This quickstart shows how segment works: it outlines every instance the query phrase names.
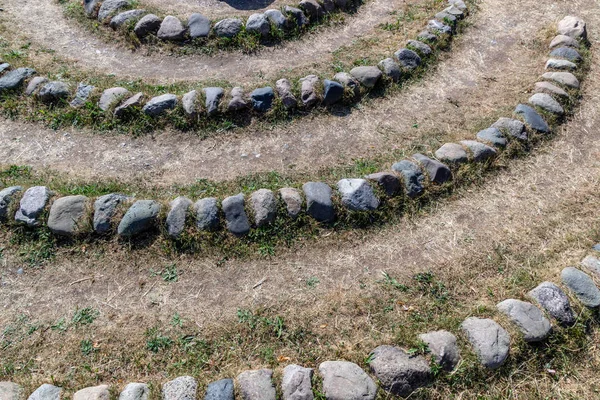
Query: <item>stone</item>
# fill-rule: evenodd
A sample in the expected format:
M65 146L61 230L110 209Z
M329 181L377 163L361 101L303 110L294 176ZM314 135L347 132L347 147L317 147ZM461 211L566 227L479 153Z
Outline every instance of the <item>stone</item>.
M333 12L335 10L336 6L334 0L322 0L323 7L326 12L329 13Z
M591 248L595 251L600 252L600 243L596 244Z
M391 79L393 82L397 82L400 80L402 73L398 64L391 58L387 58L379 62L378 67L380 68L384 75Z
M286 109L290 109L297 106L297 101L296 97L292 94L292 87L290 81L286 79L279 79L276 83L276 89L279 97L282 103Z
M41 87L44 83L48 82L48 79L44 77L34 77L29 83L26 88L25 93L26 95L30 96L36 93Z
M558 47L568 47L579 48L580 44L577 40L565 35L557 35L551 42L549 46L550 50L551 49Z
M446 371L452 371L456 366L460 360L459 348L458 348L456 336L449 332L444 330L440 330L438 331L432 331L418 336L420 340L428 345L428 348L432 355L434 361Z
M345 87L350 89L354 94L355 99L360 96L360 85L359 81L354 78L353 76L348 73L344 72L340 72L334 76L334 80L339 82Z
M85 84L83 83L79 83L75 94L75 98L70 102L70 106L75 108L82 107L87 101L91 94L95 88L94 86Z
M187 117L192 118L196 118L198 114L197 104L198 100L198 93L195 89L183 95L182 100L182 107Z
M470 150L472 157L475 162L485 162L489 160L493 160L497 155L497 151L492 147L482 143L476 141L470 140L466 140L459 142L464 146Z
M279 190L279 194L286 207L287 212L289 217L296 218L300 214L302 207L303 201L302 197L300 193L297 189L291 188L283 188Z
M546 311L562 325L567 326L571 326L576 322L576 317L571 307L567 295L557 286L551 282L543 282L527 294L546 310Z
M586 26L585 22L581 19L573 16L567 16L558 23L558 28L557 30L559 34L564 35L570 37L574 39L580 39L587 40L587 33Z
M412 157L419 162L422 167L427 173L430 179L430 181L438 184L442 184L452 179L452 172L448 166L436 160L434 160L420 153L415 153Z
M539 93L546 93L552 95L558 96L562 98L568 98L569 96L567 92L555 85L549 82L537 82L535 85L534 92Z
M417 39L417 40L422 41L426 43L436 43L438 39L438 37L434 34L426 30L418 34Z
M374 349L371 354L369 366L377 378L382 388L386 391L398 396L407 397L417 389L425 386L432 382L433 376L428 362L421 356L409 356L406 352L399 348L393 346L383 345Z
M400 174L403 178L404 186L406 194L409 198L415 198L421 195L424 191L424 185L425 177L419 166L413 162L407 160L403 160L392 165L392 170Z
M526 342L539 342L545 340L550 334L552 330L550 322L543 314L539 308L530 303L514 299L507 299L497 304L497 309L508 317L519 329L523 333L523 337Z
M306 107L310 107L314 105L319 102L319 97L315 86L319 83L319 78L315 75L309 75L299 80L301 84L301 101Z
M162 400L196 400L197 384L196 380L190 376L181 376L164 384L162 387Z
M435 151L435 157L441 161L453 165L457 165L462 164L468 162L468 155L464 148L460 145L456 143L446 143L439 148L439 149Z
M502 132L497 128L492 127L483 130L477 133L476 138L482 141L489 143L495 147L502 148L506 147L508 142L506 138Z
M522 117L525 122L525 124L535 131L546 134L550 132L550 128L543 118L531 107L523 104L519 104L515 109L514 114Z
M120 395L118 400L148 400L150 391L148 385L141 383L128 383Z
M15 221L23 223L31 227L36 227L40 225L38 219L44 210L51 195L50 190L44 186L35 186L26 190L20 201L20 206L15 216Z
M167 232L170 237L175 238L179 237L184 231L189 210L193 202L188 198L181 196L173 200L170 204L170 209L166 219Z
M451 3L453 2L449 2L451 5L445 9L443 11L450 15L454 16L458 19L463 19L465 15L466 7L465 3L461 0L455 4Z
M407 70L412 70L416 68L421 65L422 61L418 54L415 52L406 48L402 48L394 53L395 58L397 59L402 67Z
M218 200L215 198L209 197L211 198L204 198L197 201L194 206L194 210L196 217L196 225L199 230L204 231L212 231L216 230L219 226L220 220L219 215L218 204Z
M320 222L330 222L335 218L335 213L331 197L332 195L332 190L327 184L320 182L308 182L303 185L303 189L306 199L307 209L307 213L316 220Z
M149 100L143 108L142 111L147 115L154 117L158 116L168 110L173 109L177 106L178 102L177 96L173 94L164 94L153 98Z
M449 0L448 3L459 10L464 12L467 11L467 7L463 0Z
M442 21L447 24L450 25L454 26L456 23L458 18L454 15L444 10L441 11L435 14L435 18L438 20Z
M138 19L145 15L146 11L142 9L137 9L135 10L129 10L118 14L111 19L109 25L114 31L118 29L125 24Z
M310 19L315 21L321 18L325 15L325 11L320 3L315 0L302 0L299 4L299 8L303 10L310 18Z
M285 14L288 14L295 23L298 28L302 28L310 23L309 19L307 17L302 10L299 9L294 7L289 6L285 6L284 9Z
M401 189L401 183L399 177L394 174L390 172L381 172L370 174L365 176L365 179L373 181L377 183L384 191L388 196L395 196L399 194Z
M449 26L439 21L435 20L429 20L427 26L427 30L438 34L451 34L453 29Z
M590 272L597 277L600 277L600 260L597 258L593 256L587 256L581 261L581 265L583 266Z
M234 18L226 18L216 23L213 29L216 36L221 37L231 38L239 34L243 27L243 23L240 19Z
M251 200L256 226L259 227L272 223L275 219L277 212L277 202L274 194L271 190L265 189L260 189L252 193Z
M229 102L227 109L229 111L238 111L247 108L247 103L244 99L244 93L242 87L234 87L231 91L231 99ZM265 111L271 107L269 106ZM271 99L272 104L273 99ZM262 105L267 105L263 103Z
M553 59L549 59L546 63L545 65L545 69L561 70L566 71L571 71L577 69L577 65L576 64L572 62L567 60Z
M252 104L254 110L261 112L266 112L271 109L275 95L272 87L265 87L256 89L252 92L250 96Z
M18 68L8 72L1 77L0 78L0 93L3 93L4 91L18 89L16 88L20 87L25 80L36 73L35 69L27 68Z
M173 41L175 42L184 40L185 36L187 30L179 19L173 16L166 16L162 22L159 29L157 33L157 37L161 40L168 41Z
M224 379L217 381L213 382L208 385L204 399L205 400L234 400L234 383L232 379Z
M548 112L553 113L559 115L563 115L564 111L563 107L553 98L549 94L543 93L535 93L528 100L531 105L536 106Z
M119 194L108 194L97 198L94 204L93 228L96 233L101 234L105 234L111 230L111 221L115 214L118 206L127 200L126 196Z
M159 17L153 14L148 14L141 18L136 24L134 28L134 32L138 38L143 38L150 34L156 34L161 27L162 21Z
M57 199L51 206L47 223L48 227L54 234L62 236L70 237L74 236L85 228L84 227L88 198L84 196L79 195L77 196L68 196Z
M114 115L117 117L122 117L128 113L131 110L137 107L141 106L144 98L144 93L140 92L129 98L120 105L114 109Z
M109 400L110 398L109 388L108 385L100 385L98 386L85 388L78 391L73 395L73 400Z
M491 125L491 127L499 129L502 133L509 137L524 141L528 140L525 124L518 120L504 117L500 117L495 123Z
M106 20L110 17L115 14L121 9L129 6L129 0L104 0L101 5L98 12L98 20L102 22Z
M95 18L97 15L99 6L102 2L99 0L84 0L83 3L84 7L84 11L87 17L91 18Z
M272 380L273 371L267 369L245 371L238 375L237 380L242 399L245 400L276 400L276 390Z
M260 36L265 37L269 35L271 27L269 20L265 14L260 13L256 13L249 16L246 22L246 32L252 32L260 34Z
M378 67L370 66L360 66L352 69L350 73L361 85L369 89L374 87L382 77L382 73Z
M28 398L28 400L60 400L62 388L49 384L42 384L39 388L34 391ZM4 399L1 395L0 397Z
M563 58L572 62L580 62L582 59L582 57L578 51L570 47L560 47L556 48L550 52L550 56L553 57Z
M283 395L282 400L314 400L314 395L312 391L312 386L313 368L306 368L293 364L292 364L285 367L283 371L282 388Z
M407 43L407 47L416 51L422 55L423 56L427 56L432 55L433 51L430 46L423 42L418 40L409 40Z
M103 111L108 111L112 107L117 105L125 98L131 96L131 93L127 89L120 87L117 87L104 90L101 96L98 104L99 108Z
M576 77L572 73L568 72L546 72L541 76L545 79L553 81L570 88L579 89L580 84Z
M188 26L189 34L192 39L199 38L204 38L209 36L210 32L211 24L210 20L206 17L198 13L192 13L188 20Z
M353 363L345 361L327 361L319 364L319 371L323 378L323 391L327 400L374 400L377 393L377 386L373 380L357 365Z
M225 215L227 229L233 234L237 236L242 236L247 234L250 230L250 226L244 206L244 195L241 193L235 196L230 196L223 200L222 204L222 208Z
M378 208L380 203L371 186L366 179L342 179L337 182L337 188L341 195L342 204L347 208L353 211L372 211Z
M122 237L131 237L147 231L155 226L156 221L161 209L161 206L158 202L150 200L137 200L126 212L118 226L118 235Z
M573 267L567 267L561 271L561 277L563 282L576 296L586 307L593 308L598 308L600 305L600 291L589 275Z
M10 210L11 205L14 200L16 194L22 191L22 186L12 186L4 189L0 191L0 221L6 221L8 218L8 214Z
M287 19L280 10L273 9L265 10L265 14L269 20L277 29L282 30L286 29L288 23Z
M345 9L347 5L347 0L334 0L335 6L341 9Z
M4 382L0 382L0 399L5 400L21 400L24 393L24 391L22 387L12 382L2 381Z
M219 104L224 94L224 89L217 87L210 87L202 89L206 97L205 104L208 116L212 116L216 114L219 110Z
M38 94L38 98L43 102L47 103L56 102L65 99L70 95L70 91L69 87L66 83L58 81L53 81L45 84L40 90Z
M1 63L0 66L0 74L9 69L10 68L10 64L6 63Z
M343 97L344 92L344 88L339 82L328 80L324 80L324 85L323 104L327 106L334 104L340 101Z
M480 361L484 366L490 369L497 369L504 363L508 356L510 347L510 337L507 331L494 321L490 319L482 319L475 317L469 317L461 324L461 328L465 333Z

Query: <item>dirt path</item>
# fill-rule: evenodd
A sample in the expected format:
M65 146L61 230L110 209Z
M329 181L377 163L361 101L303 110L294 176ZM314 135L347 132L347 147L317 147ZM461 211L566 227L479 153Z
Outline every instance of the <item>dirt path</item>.
M143 4L148 4L165 11L177 14L183 14L200 13L212 19L234 16L243 16L265 11L267 9L278 9L286 5L297 6L298 1L290 0L179 0L175 2L160 0L144 0Z

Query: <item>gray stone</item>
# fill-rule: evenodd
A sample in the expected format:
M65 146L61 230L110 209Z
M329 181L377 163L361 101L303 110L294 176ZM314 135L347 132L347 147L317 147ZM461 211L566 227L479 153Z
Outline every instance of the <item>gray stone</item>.
M324 80L324 85L323 104L327 106L334 104L341 100L343 97L344 92L344 88L339 82L328 80Z
M192 13L188 20L188 24L189 34L192 39L197 38L203 38L208 36L210 32L211 24L210 20L206 17L198 13Z
M0 78L0 93L3 93L4 91L18 89L16 88L20 87L25 80L36 73L35 69L27 68L18 68L8 72L1 77Z
M401 183L399 177L394 174L390 172L380 172L365 176L365 179L373 181L377 183L384 191L388 196L395 196L399 194L401 189Z
M281 11L274 9L270 9L265 11L265 14L271 23L278 29L282 30L286 29L288 21Z
M0 221L4 221L8 219L8 215L12 203L16 194L22 191L22 186L12 186L4 189L0 191Z
M85 0L83 1L84 7L84 11L87 17L91 18L95 18L97 16L99 5L101 4L101 0Z
M142 109L145 114L154 117L158 116L166 111L170 109L174 109L177 105L178 101L177 97L173 94L164 94L150 99Z
M449 0L448 3L459 10L464 12L467 11L467 7L464 1L462 0Z
M147 231L155 226L156 221L161 209L161 206L158 202L150 200L138 200L126 212L118 226L118 235L124 237L131 237Z
M333 220L335 216L335 213L331 197L332 195L332 190L327 184L320 182L308 182L303 185L303 190L306 198L307 208L307 213L316 220L320 222L329 222Z
M259 34L263 37L269 36L271 26L269 20L265 14L260 13L256 13L249 16L246 22L246 31L250 32L254 32Z
M142 9L135 10L129 10L118 14L111 19L109 25L112 29L116 30L125 24L138 19L145 15L146 11Z
M482 141L489 143L495 147L502 148L506 147L508 142L506 138L502 132L497 128L490 127L481 131L477 133L476 138Z
M144 98L144 93L140 92L129 98L120 105L114 109L114 115L117 117L121 117L127 114L127 112L137 107L141 106Z
M600 243L596 244L591 248L595 251L600 252Z
M454 15L444 10L441 11L435 14L435 18L440 21L442 21L447 24L453 26L456 24L458 18Z
M279 97L282 103L286 109L290 109L297 106L297 98L293 95L291 83L286 79L281 79L276 82L276 89Z
M524 141L528 140L525 124L518 120L509 118L501 117L495 123L491 125L492 128L496 128L500 130L504 134L509 137Z
M595 276L600 278L600 260L597 258L593 256L587 256L581 261L581 265L585 267L588 271L595 275Z
M507 299L497 304L498 310L507 316L519 329L523 333L523 337L526 342L537 342L545 340L550 334L552 330L550 322L543 314L540 309L530 303L514 299Z
M350 89L354 93L354 97L357 98L360 94L360 85L359 81L354 78L353 76L348 73L344 72L340 72L334 76L334 80L339 82L345 87Z
M523 104L519 104L515 109L514 114L522 117L525 122L525 124L534 130L543 133L549 133L550 129L548 125L542 117L531 107Z
M419 339L428 345L428 348L432 355L435 362L447 371L452 371L456 366L460 360L460 355L456 336L449 332L444 330L434 331L419 335Z
M564 111L563 107L553 98L549 94L543 93L535 93L528 99L529 103L542 109L548 112L553 113L559 115L563 115Z
M40 86L49 81L46 77L34 77L29 83L26 88L25 93L25 94L29 96L34 94L42 87Z
M371 369L377 377L382 388L387 391L398 396L407 397L418 388L423 387L432 382L433 378L429 364L422 356L409 356L406 352L399 348L393 346L383 345L374 349L370 355L371 360L369 364Z
M276 390L272 380L273 371L266 369L262 369L258 370L245 371L238 375L237 380L242 398L244 400L276 400Z
M427 173L430 179L430 181L438 184L442 184L452 179L452 172L448 166L436 160L434 160L420 153L417 153L412 156L422 167Z
M568 72L547 72L542 75L543 79L544 78L558 83L568 87L578 89L580 84L576 77L572 73Z
M336 6L334 0L322 0L322 3L324 8L327 13L333 12L335 10Z
M5 71L10 68L10 64L6 63L1 63L0 66L0 74L4 72Z
M40 225L38 218L44 210L51 195L50 190L44 186L35 186L26 190L20 201L20 206L15 216L15 220L18 222L22 222L31 227L38 226Z
M288 14L293 19L296 24L297 27L301 28L309 24L310 22L306 15L305 15L303 11L297 8L289 6L285 6L284 9L285 14Z
M208 116L212 116L216 114L219 110L219 104L224 94L224 89L217 87L210 87L202 89L206 97L205 105L207 112Z
M104 0L101 5L98 12L98 20L102 22L118 12L121 9L129 6L129 0Z
M250 230L250 226L244 206L244 195L241 193L235 196L230 196L223 200L222 204L222 208L225 215L227 229L236 236L246 235Z
M84 105L95 88L94 86L85 84L83 83L79 83L75 93L75 97L70 103L71 107L78 108Z
M323 391L327 400L374 400L377 393L377 386L373 380L357 365L353 363L345 361L327 361L319 364L319 371L323 378Z
M24 393L24 391L22 387L14 383L5 381L0 383L0 400L21 400Z
M217 381L213 382L208 385L204 399L205 400L234 400L234 383L232 379L224 379Z
M231 38L237 35L241 31L243 26L243 22L239 19L235 18L228 18L220 21L216 23L213 29L216 35L220 37L224 37Z
M192 201L185 197L180 196L173 200L170 204L170 209L166 219L167 231L170 237L176 238L180 236L183 232L186 224L186 220L190 206L192 205Z
M561 277L563 282L576 296L586 307L592 308L596 308L600 306L600 291L595 284L589 275L573 267L567 267L561 271Z
M231 95L231 99L229 102L227 109L229 111L238 111L247 108L247 103L244 99L244 93L242 87L233 87L230 94ZM273 98L270 102L272 103ZM269 109L267 108L265 111ZM273 96L274 98L274 93Z
M321 18L325 15L325 11L320 3L315 0L302 0L299 4L299 8L303 10L311 19L316 21Z
M134 28L134 32L138 38L143 38L150 34L156 34L160 28L162 21L159 17L153 14L148 14L140 19L136 24Z
M571 61L558 59L550 59L546 62L545 67L545 69L561 70L566 71L570 71L575 70L577 69L577 65Z
M537 93L546 93L552 95L558 96L564 98L568 98L569 96L567 92L561 88L549 82L536 82L534 90Z
M306 107L310 107L314 105L319 102L319 97L316 89L319 79L316 75L309 75L299 80L301 84L301 98L302 102Z
M312 390L312 384L313 368L305 368L294 364L292 364L285 367L283 371L282 388L283 395L282 400L313 400L314 396Z
M365 179L343 179L337 182L337 188L341 195L342 204L349 209L353 211L371 211L377 209L380 203L371 186Z
M560 47L556 48L550 52L550 56L553 57L563 58L572 62L578 62L582 60L582 57L578 51L570 47Z
M57 199L51 206L47 223L48 227L54 234L62 236L70 237L74 236L85 228L85 221L88 198L80 195L78 196L68 196Z
M417 35L417 40L422 41L426 43L436 43L438 39L438 37L434 34L426 30L421 32Z
M507 331L494 321L490 319L483 319L471 317L462 322L461 326L479 359L483 366L492 369L499 368L505 361L508 356L510 347L510 337Z
M255 89L250 96L252 104L254 110L261 112L266 112L271 109L274 98L274 93L273 88L269 87Z
M190 376L182 376L166 383L162 387L162 400L196 400L197 384L196 380Z
M204 231L213 231L218 229L220 221L219 217L218 202L217 198L204 198L197 201L194 206L194 211L196 215L196 225L199 230Z
M438 34L451 34L453 29L449 26L439 21L435 20L429 20L427 26L427 30Z
M406 43L408 47L415 50L423 56L427 56L431 55L433 51L430 46L423 42L418 40L410 40Z
M148 385L141 383L129 383L120 394L119 400L148 400L150 391Z
M287 212L289 217L296 218L300 214L302 207L303 201L302 197L300 193L297 189L291 188L283 188L279 190L279 194L286 207Z
M109 194L99 197L94 203L94 207L93 228L96 233L101 234L108 233L111 229L111 221L115 214L118 206L127 200L126 196L119 194Z
M109 389L109 385L100 385L98 386L85 388L78 391L73 395L73 400L109 400L110 396Z
M577 40L565 35L557 35L551 42L549 46L550 50L551 49L558 47L568 47L579 48L580 44Z
M458 20L464 18L465 14L466 6L464 2L460 1L456 5L451 2L449 2L451 5L443 10L445 12L450 15L451 15L455 16Z
M157 37L161 40L170 41L181 41L185 39L186 30L181 21L177 18L173 16L166 16L162 22L159 29L157 33Z
M367 88L373 88L381 78L382 74L381 70L377 67L371 66L361 66L351 69L350 73L361 85Z
M439 149L435 151L435 157L441 161L453 165L457 165L462 164L468 162L468 155L464 148L460 145L456 143L446 143L439 148Z
M569 326L573 325L576 321L576 317L571 307L567 296L560 288L553 283L549 282L543 282L529 292L528 295L536 301L554 318L562 325Z
M252 193L251 200L256 226L259 227L272 223L275 219L277 212L277 202L274 194L271 190L265 189L260 189Z
M391 58L387 58L379 62L378 66L384 74L395 82L397 82L400 80L402 73L398 64Z
M67 98L70 94L69 86L66 83L58 81L53 81L45 84L40 90L38 94L38 98L45 103L49 103L58 101Z
M558 23L558 28L557 30L559 34L567 36L576 39L580 39L587 40L587 35L586 25L583 20L577 17L573 16L567 16Z
M415 52L406 48L403 48L394 53L394 55L404 69L411 70L415 69L421 65L422 61L418 54Z
M189 118L193 118L197 117L198 113L197 105L198 97L198 92L195 90L193 90L183 95L182 100L182 107L185 113Z
M482 143L476 141L470 140L465 140L460 142L463 145L469 149L475 162L485 162L489 160L493 160L497 155L497 151L492 147Z
M120 87L115 87L104 90L101 96L98 104L99 108L103 111L108 111L112 107L117 105L125 98L131 96L131 93L127 89Z
M28 398L28 400L60 400L62 389L59 387L49 384L42 384L39 388L34 391Z
M411 198L416 198L424 192L424 185L425 177L419 166L413 162L407 160L403 160L392 165L392 170L402 175L405 189L407 196Z

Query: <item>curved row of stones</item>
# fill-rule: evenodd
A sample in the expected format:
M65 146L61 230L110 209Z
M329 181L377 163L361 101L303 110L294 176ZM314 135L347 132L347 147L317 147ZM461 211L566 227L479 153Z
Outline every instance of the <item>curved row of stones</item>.
M438 330L419 335L418 339L427 345L431 360L421 355L412 355L398 346L382 345L374 349L367 358L370 370L379 384L357 364L343 360L322 362L317 368L322 380L322 392L327 400L375 400L379 388L397 396L408 397L417 389L430 385L434 380L432 362L450 374L454 371L461 359L457 336L448 331ZM564 327L574 326L577 319L566 293L556 284L546 281L526 293L529 300L507 299L497 304L497 309L520 333L525 343L537 343L545 341L552 333L552 320ZM509 332L494 320L489 318L469 317L460 326L463 334L482 366L490 370L500 368L509 358L511 338ZM277 393L272 370L268 369L244 371L236 377L238 398L245 400L277 400ZM281 384L281 399L286 400L313 400L313 369L293 364L283 368ZM600 306L600 291L589 274L575 267L567 267L560 272L563 285L586 307L597 311ZM198 382L192 376L182 376L163 384L162 389L162 400L197 400ZM204 400L234 400L236 396L236 385L233 379L223 379L208 384L205 393ZM146 383L128 383L120 393L119 400L148 400L150 391ZM109 385L101 385L82 389L74 393L73 400L105 400L109 398ZM43 384L29 396L27 400L60 400L62 389L49 384ZM4 400L22 400L24 390L13 382L0 382L0 398ZM600 280L600 260L595 256L587 256L580 264ZM600 251L600 245L595 245L596 251Z
M210 117L222 113L239 113L252 110L258 113L265 113L272 109L277 98L286 110L301 108L308 109L318 106L330 106L344 100L345 93L354 101L358 101L361 95L376 86L386 76L388 82L398 82L410 76L433 52L432 48L442 35L451 35L456 24L465 14L467 10L464 0L449 0L450 5L429 21L426 29L418 35L417 40L408 40L406 47L400 49L394 54L394 58L386 58L376 66L361 66L354 68L349 72L338 72L332 80L324 79L322 83L317 75L306 76L299 81L300 93L295 93L291 82L285 78L277 81L274 89L270 86L255 89L248 95L242 87L234 87L227 98L224 88L218 87L208 87L201 90L193 90L180 97L174 94L165 94L154 97L146 101L145 94L141 92L134 94L122 87L115 87L104 90L99 98L98 107L104 112L118 118L129 116L140 111L150 117L157 117L180 106L185 115L192 120L201 115ZM30 68L20 68L7 72L0 77L0 92L17 89L25 83L25 95L35 96L44 103L52 103L69 101L71 106L76 108L84 106L96 88L83 82L79 83L73 96L70 83L60 81L49 81L46 77L37 76L29 79L37 72ZM10 69L9 64L3 64L6 70Z

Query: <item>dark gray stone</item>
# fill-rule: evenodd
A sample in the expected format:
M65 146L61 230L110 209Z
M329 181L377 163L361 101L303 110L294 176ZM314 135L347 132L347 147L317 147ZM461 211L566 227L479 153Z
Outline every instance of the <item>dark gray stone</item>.
M287 19L283 14L281 11L274 9L270 9L265 11L265 14L269 20L277 29L282 30L286 29L288 25L288 23Z
M161 206L158 202L150 200L139 200L132 205L125 214L118 226L118 235L124 237L131 237L147 231L155 226L156 221L161 209Z
M553 283L549 282L543 282L529 292L528 295L536 301L554 318L562 325L567 326L571 326L576 322L576 317L571 307L567 296L560 288Z
M331 197L332 195L332 190L327 184L320 182L308 182L303 185L303 190L306 198L307 208L307 213L319 222L329 222L333 220L335 216L335 213Z
M551 49L558 47L568 47L579 48L580 44L577 40L565 35L557 35L551 42L549 46L550 50Z
M276 400L276 390L272 380L273 371L267 369L257 370L245 371L238 375L237 380L242 398L244 400Z
M8 219L8 213L10 209L11 205L14 200L16 194L22 191L22 186L12 186L4 189L0 191L0 221L4 221Z
M101 4L101 0L85 0L83 1L84 7L84 11L87 17L91 18L95 18L97 16L99 5Z
M497 155L497 151L492 147L482 143L475 141L469 140L466 140L459 142L463 145L469 149L475 162L485 162L494 159Z
M541 133L545 134L550 132L550 128L544 119L531 107L523 104L519 104L515 109L514 114L522 117L526 125L535 130Z
M600 291L589 275L573 267L567 267L561 271L561 277L563 282L576 296L586 307L593 308L598 308L600 305Z
M371 186L365 179L343 179L337 182L337 188L341 195L342 204L349 209L353 211L371 211L377 209L380 203Z
M285 367L283 371L282 388L283 395L282 400L314 400L314 395L312 391L312 384L313 368L306 368L293 364Z
M104 0L101 5L98 12L98 20L102 22L115 14L121 9L129 6L129 0Z
M381 70L377 67L371 66L361 66L351 69L350 73L361 85L367 88L373 88L381 78L382 74Z
M88 198L80 195L78 196L68 196L57 199L51 206L47 223L48 227L54 234L62 236L70 237L74 236L85 228L85 221Z
M451 26L455 25L458 19L456 16L444 10L441 11L435 14L435 18L440 21L442 21L447 24Z
M251 32L257 33L264 37L269 36L271 27L269 20L265 14L260 13L256 13L249 16L246 22L246 31Z
M162 21L159 17L153 14L148 14L140 19L136 24L134 28L134 32L138 38L143 38L150 34L156 34L161 27Z
M144 93L140 92L129 98L125 101L119 106L115 108L114 113L115 117L121 117L125 115L129 111L137 107L141 106L144 98Z
M75 97L70 103L71 107L77 108L84 105L95 88L94 86L85 84L83 83L79 83L75 93Z
M197 117L198 113L197 104L198 96L198 92L195 90L193 90L183 95L182 100L182 105L184 112L189 118L193 118Z
M244 206L244 195L241 193L235 196L230 196L223 200L222 204L222 208L225 215L227 229L236 236L246 235L250 230L250 226Z
M58 81L53 81L45 84L39 91L38 96L40 100L46 103L56 102L60 100L66 99L70 94L69 86L66 83Z
M471 317L462 322L461 326L479 359L483 366L492 369L499 368L506 360L508 356L510 347L510 337L507 331L494 321L490 319L483 319Z
M240 33L243 27L243 23L240 19L234 18L228 18L220 21L215 24L213 29L215 34L220 37L224 37L231 38L235 36Z
M340 72L334 76L334 80L339 82L345 87L350 89L353 93L355 98L358 98L360 95L360 85L359 81L354 78L353 76L348 73L344 72Z
M402 75L399 65L391 58L387 58L379 62L378 66L384 74L395 82L399 81Z
M280 197L286 206L286 209L289 217L295 218L299 215L302 209L303 200L301 194L297 189L291 188L283 188L279 190Z
M35 186L26 190L20 201L20 206L15 216L15 220L18 222L22 222L31 227L35 227L40 225L40 221L38 219L44 210L51 195L50 190L44 186Z
M428 345L429 350L433 356L434 361L446 371L452 371L456 366L460 360L459 348L458 348L456 336L449 332L444 330L434 331L419 335L419 339Z
M203 38L208 36L210 32L211 24L210 20L206 17L198 13L192 13L188 20L188 24L189 34L192 39L197 38Z
M261 112L266 112L271 109L274 98L274 92L272 87L265 87L263 88L255 89L250 96L254 110Z
M425 177L419 166L413 162L407 160L403 160L392 165L392 170L402 175L406 194L409 198L415 198L421 195L424 191L424 187Z
M197 396L197 382L193 377L189 376L183 376L175 379L164 384L162 388L162 400L196 400Z
M141 383L129 383L120 394L119 400L148 400L150 391L148 385Z
M315 21L321 19L325 15L325 11L320 3L315 0L302 0L299 4L299 8L303 10L310 18L311 20Z
M292 87L290 81L286 79L281 79L276 82L276 89L279 97L282 103L286 109L290 109L297 106L297 100L292 91Z
M260 227L272 223L275 219L277 212L277 202L274 194L271 190L265 189L260 189L252 193L251 198L252 208L254 213L255 223L257 227Z
M587 34L586 23L581 19L577 17L573 16L567 16L558 22L557 32L562 35L577 39L587 40Z
M154 117L158 116L168 110L173 109L177 106L178 101L176 96L172 94L164 94L150 99L142 109L145 114Z
M430 46L423 42L418 40L410 40L407 42L407 46L421 54L421 56L427 56L431 55L433 51Z
M219 215L218 204L218 200L215 198L204 198L197 201L194 206L194 210L196 215L196 225L199 230L204 231L213 231L218 229L220 221Z
M59 387L49 384L43 384L31 394L28 398L28 400L60 400L62 389Z
M205 400L234 400L234 383L232 379L224 379L217 381L213 382L208 385L204 399Z
M449 26L439 21L435 20L429 20L427 26L427 30L438 34L451 34L453 29Z
M301 84L301 98L302 102L306 107L310 107L314 105L319 102L319 97L316 89L319 79L316 75L309 75L299 80Z
M285 14L288 14L295 23L297 27L301 28L309 24L310 22L306 15L305 15L303 11L297 8L289 6L285 6L284 9Z
M417 40L422 41L426 43L436 43L438 39L438 37L434 34L426 30L418 34L417 39Z
M35 77L31 79L31 80L28 84L25 90L25 94L29 96L34 94L38 92L42 85L49 81L46 77Z
M547 79L553 81L570 88L578 89L581 86L578 80L572 73L568 72L547 72L542 75L542 78Z
M552 330L550 322L543 314L540 309L530 303L514 299L508 299L497 304L498 310L507 316L519 329L523 333L523 337L526 342L537 342L545 340L550 334Z
M382 388L387 391L398 396L407 397L417 389L425 386L432 382L433 378L429 364L422 356L410 356L400 348L391 346L383 345L373 350L370 356L371 360L369 364L371 369L377 377Z
M572 71L577 69L577 65L571 61L559 59L550 59L546 61L545 69L549 69L567 71Z
M118 29L125 24L131 21L137 20L147 13L142 8L137 10L130 10L120 13L113 17L110 21L109 26L114 30Z
M98 104L99 108L103 111L108 111L112 107L117 105L125 98L131 96L131 93L127 89L120 87L115 87L104 90L99 100Z
M99 197L94 203L94 207L93 228L96 233L101 234L108 233L111 229L111 221L115 214L118 206L127 200L126 196L119 194L109 194Z
M176 238L180 236L183 232L185 228L186 223L186 219L188 215L189 209L192 204L191 200L185 197L180 196L173 200L170 204L170 210L167 216L166 221L167 231L170 237Z
M327 106L327 105L331 105L336 103L342 99L344 92L344 87L338 82L325 79L324 82L324 87L323 104Z
M427 173L430 179L430 181L438 184L442 184L452 179L452 172L448 166L436 160L434 160L422 154L416 153L412 157L420 163L423 168Z
M373 380L357 365L353 363L345 361L327 361L319 364L319 371L323 378L323 390L327 400L374 400L377 394L377 386Z
M553 113L559 115L563 115L564 111L563 107L553 98L549 94L543 93L535 93L528 100L531 105L536 106L548 112Z
M399 177L392 173L388 172L380 172L365 176L365 179L373 181L377 183L384 191L388 196L395 196L399 194L401 189L401 183Z
M499 129L505 135L519 140L526 141L528 138L525 126L521 121L514 119L509 118L501 117L490 127Z
M162 22L159 29L157 33L157 37L161 40L170 41L181 41L185 39L186 31L187 31L180 20L173 16L166 16Z
M452 165L457 165L462 164L468 162L468 155L464 148L460 144L454 143L444 143L435 153L435 157L443 162L448 163Z
M3 93L4 91L18 89L16 88L20 87L25 80L36 73L35 69L27 68L18 68L8 72L1 77L0 78L0 93Z
M406 48L403 48L394 53L394 55L399 62L402 67L408 70L412 70L416 68L421 65L422 61L418 54L415 52Z
M219 104L224 94L224 89L217 87L209 87L203 89L206 98L205 105L207 112L208 116L215 115L219 110Z
M504 148L508 143L507 139L501 131L497 128L492 127L483 130L477 133L476 138L482 141L489 143L494 146L500 148Z

